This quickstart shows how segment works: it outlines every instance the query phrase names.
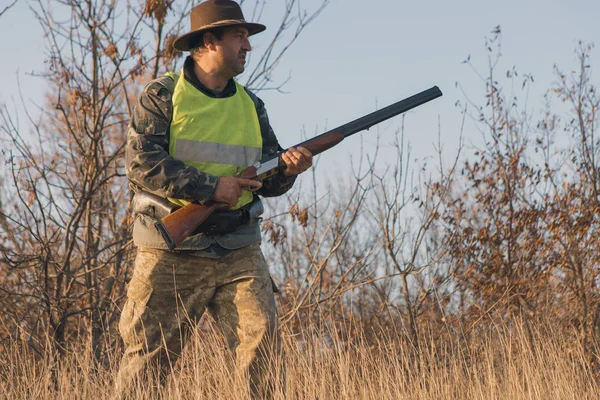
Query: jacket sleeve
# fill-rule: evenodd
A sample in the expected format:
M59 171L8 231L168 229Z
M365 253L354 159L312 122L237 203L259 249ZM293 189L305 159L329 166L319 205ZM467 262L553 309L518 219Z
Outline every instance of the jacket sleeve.
M128 128L126 150L126 171L128 179L135 185L145 190L160 196L199 202L204 204L211 200L219 180L216 176L204 173L173 158L169 153L169 128L172 115L172 107L171 94L173 82L168 76L154 80L147 84L139 98L135 108Z
M264 102L253 93L246 89L247 92L255 104L260 126L263 143L262 148L262 159L284 149L279 144L273 129L270 125L266 109ZM296 176L290 177L286 177L281 171L277 175L270 177L263 181L263 186L256 193L264 197L274 197L282 195L291 189L296 179Z

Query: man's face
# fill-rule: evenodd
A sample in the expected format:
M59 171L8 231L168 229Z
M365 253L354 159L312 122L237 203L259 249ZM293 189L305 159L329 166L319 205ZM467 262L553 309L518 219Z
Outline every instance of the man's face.
M223 34L222 40L215 40L215 44L217 49L217 60L223 73L231 77L241 74L244 70L247 52L251 50L251 46L248 39L248 29L243 27L230 27L225 30Z

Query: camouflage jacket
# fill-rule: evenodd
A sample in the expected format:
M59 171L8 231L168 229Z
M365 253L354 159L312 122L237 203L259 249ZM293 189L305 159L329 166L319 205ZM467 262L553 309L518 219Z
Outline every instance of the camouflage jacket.
M204 173L175 159L169 155L169 129L173 107L171 99L175 84L171 78L164 76L148 83L143 90L135 107L128 130L126 149L126 172L134 190L144 190L160 196L195 201L203 204L210 202L219 181L218 177ZM237 249L253 243L260 242L260 229L256 223L242 228L229 234L212 236L204 234L194 235L183 242L178 250L213 252L217 243L217 249ZM154 226L154 221L148 216L138 215L134 224L133 237L135 244L142 247L167 249L166 244ZM256 108L263 142L262 153L263 158L282 149L270 125L264 103L254 94L246 89ZM278 196L288 191L293 185L295 178L287 178L282 173L263 182L263 187L256 193L265 197ZM199 90L211 97L227 97L235 94L235 85L232 79L223 91L217 94L202 85L193 72L193 61L189 56L184 65L185 78ZM198 254L208 256L212 254Z

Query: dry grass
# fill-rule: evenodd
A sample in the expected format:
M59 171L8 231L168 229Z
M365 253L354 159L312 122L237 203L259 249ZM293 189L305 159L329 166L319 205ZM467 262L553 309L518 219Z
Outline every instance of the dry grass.
M350 344L332 338L312 337L301 341L288 337L285 344L287 385L284 393L280 391L277 398L295 399L598 399L600 392L600 385L589 362L591 355L585 351L581 341L571 336L545 329L545 334L538 330L528 335L520 328L503 329L499 332L477 335L443 344L423 339L418 353L408 344L395 337L379 337L373 346L358 340ZM26 347L14 344L0 354L0 398L17 399L87 399L110 398L117 362L113 360L111 368L94 371L88 352L73 352L57 365L47 360L36 359ZM246 397L246 393L235 387L231 356L223 347L220 339L210 334L201 334L192 341L167 388L155 393L149 385L137 389L138 399L238 399ZM56 385L52 384L53 366L57 377Z

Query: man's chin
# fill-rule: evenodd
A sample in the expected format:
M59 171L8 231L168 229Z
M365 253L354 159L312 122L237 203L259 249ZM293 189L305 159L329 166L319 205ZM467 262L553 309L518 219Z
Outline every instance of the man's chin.
M236 67L234 71L236 74L236 76L242 74L245 70L244 64L240 66Z

